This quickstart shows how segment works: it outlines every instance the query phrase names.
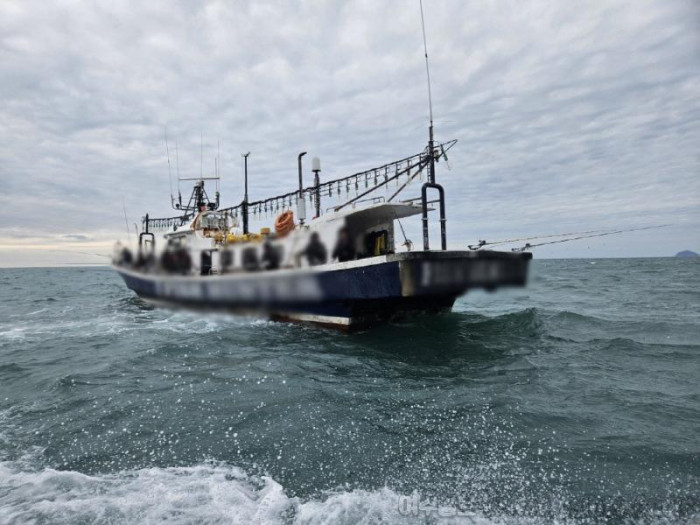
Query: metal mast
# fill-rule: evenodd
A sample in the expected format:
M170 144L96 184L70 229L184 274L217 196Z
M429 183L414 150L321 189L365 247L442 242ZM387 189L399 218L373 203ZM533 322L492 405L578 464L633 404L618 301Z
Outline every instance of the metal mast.
M248 156L250 155L250 151L246 153L241 155L244 159L244 198L242 208L243 231L244 235L249 233L248 224Z
M425 24L422 1L420 0L421 19L425 61L426 68L429 108L429 154L430 160L428 181L434 183L435 181L435 171L433 150L434 150L433 117L431 85L428 54L427 49L427 42L425 28Z
M431 86L424 15L423 10L422 0L420 0L421 19L428 88L429 110L429 114L430 122L429 127L428 160L429 169L428 176L428 181L423 185L421 194L422 198L422 209L423 243L425 252L429 250L428 204L427 197L427 190L431 188L436 189L439 194L441 241L441 249L446 251L446 222L445 209L444 188L435 181L435 164L433 118Z

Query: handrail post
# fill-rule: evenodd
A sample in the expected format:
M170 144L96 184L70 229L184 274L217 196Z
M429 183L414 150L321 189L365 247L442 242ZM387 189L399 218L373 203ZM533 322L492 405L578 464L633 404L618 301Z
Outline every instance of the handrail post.
M422 219L423 241L423 247L424 251L429 251L429 230L428 225L427 192L428 185L431 183L427 182L422 187L421 193L422 197Z
M301 152L298 156L298 170L299 186L298 207L298 211L300 224L304 225L305 219L305 205L303 191L304 191L303 186L302 161L302 157L308 153L306 152Z
M244 159L244 199L242 205L243 230L243 234L246 235L249 233L248 204L248 157L250 154L250 152L242 155Z

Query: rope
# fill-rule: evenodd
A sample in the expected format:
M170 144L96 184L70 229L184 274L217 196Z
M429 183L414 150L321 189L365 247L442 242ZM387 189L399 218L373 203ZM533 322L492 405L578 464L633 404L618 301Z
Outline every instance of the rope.
M479 240L477 245L468 245L470 250L477 250L485 246L491 246L514 243L517 242L537 239L568 236L575 235L580 235L604 232L608 230L590 230L592 231L574 232L536 236L521 238L509 239L491 242L488 242L484 240Z
M609 232L592 235L585 235L564 239L535 244L526 243L523 247L517 248L513 248L512 251L517 252L522 252L537 247L551 244L555 244L584 239L589 238L599 237L623 233L630 232L662 228L670 226L669 223L665 225L662 225L618 230Z
M46 249L46 251L59 252L69 253L74 254L80 254L92 256L96 256L108 258L111 258L111 256L104 254L96 253L92 252L88 252L76 250L60 249Z

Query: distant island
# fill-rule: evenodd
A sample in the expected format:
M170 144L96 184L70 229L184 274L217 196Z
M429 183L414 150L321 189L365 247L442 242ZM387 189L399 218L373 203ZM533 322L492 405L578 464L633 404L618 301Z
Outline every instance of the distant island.
M675 256L675 257L682 258L693 258L700 257L700 254L697 253L689 250L679 251Z

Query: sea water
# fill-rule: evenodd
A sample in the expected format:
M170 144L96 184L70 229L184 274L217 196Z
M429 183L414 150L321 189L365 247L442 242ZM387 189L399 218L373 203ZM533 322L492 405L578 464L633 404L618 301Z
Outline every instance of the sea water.
M0 523L621 523L700 523L700 259L534 260L531 283L526 289L471 293L459 300L451 314L419 317L350 336L311 326L153 308L134 296L109 268L0 269Z

